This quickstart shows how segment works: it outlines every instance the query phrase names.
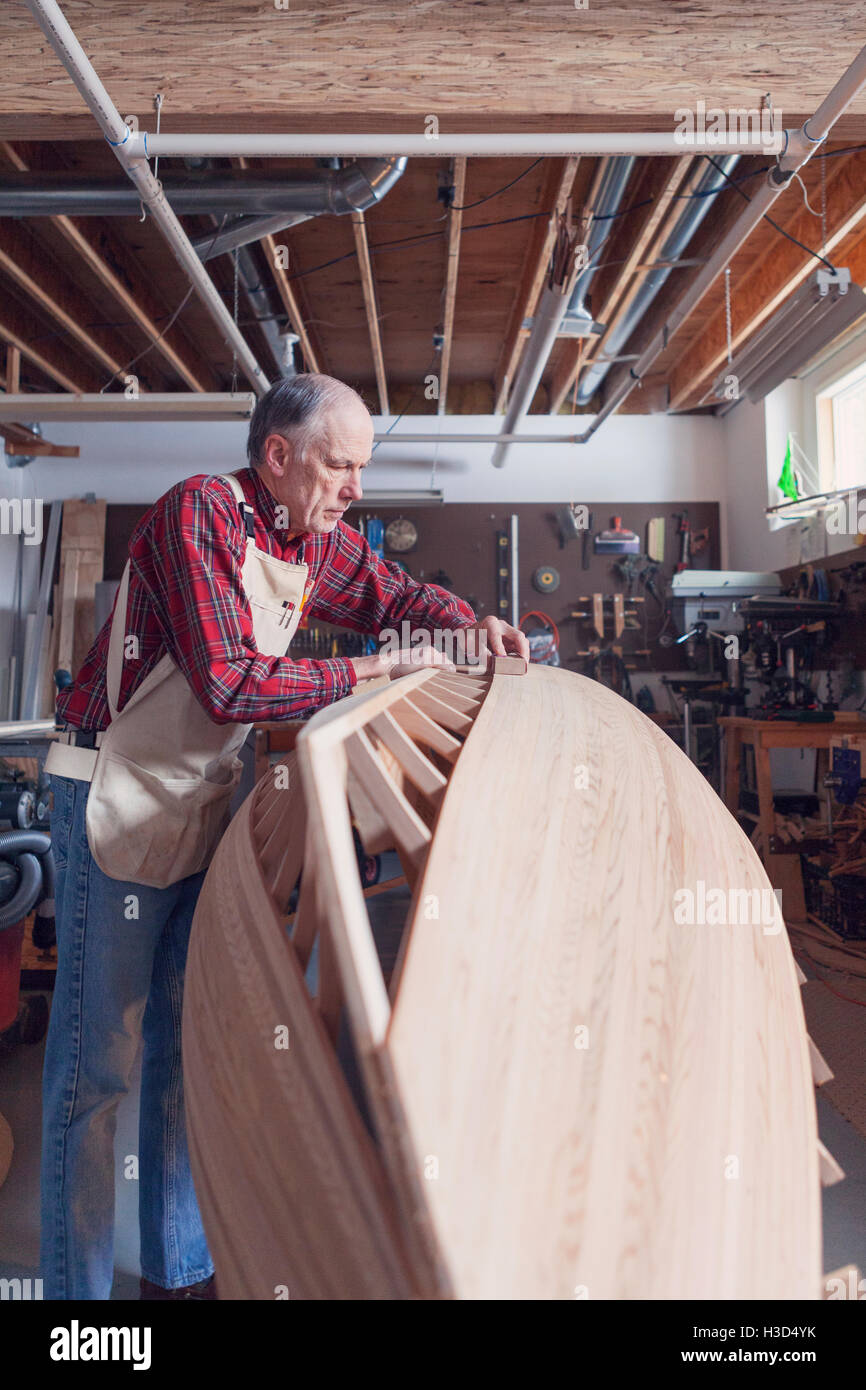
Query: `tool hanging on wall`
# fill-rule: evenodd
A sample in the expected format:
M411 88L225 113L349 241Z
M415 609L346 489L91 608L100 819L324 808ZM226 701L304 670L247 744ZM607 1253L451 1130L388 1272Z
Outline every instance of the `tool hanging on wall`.
M629 555L614 563L612 567L625 584L627 597L631 599L635 583L641 584L661 608L664 603L655 580L660 568L660 563L646 557Z
M384 551L385 529L384 524L380 518L367 514L365 524L366 540L371 549L379 558L384 559ZM378 649L377 638L371 634L365 640L365 655L374 655Z
M678 513L671 514L677 518L677 533L680 537L680 557L676 565L676 572L680 573L691 566L691 529L688 511Z
M598 533L594 538L594 553L599 554L640 554L640 542L637 534L623 527L621 518L615 515L611 520L611 527Z
M560 585L560 575L554 567L548 565L540 567L534 571L532 578L533 587L539 592L544 593L554 592Z
M530 649L530 659L532 663L560 666L559 645L560 639L558 629L554 621L546 614L538 610L530 610L522 615L519 621L519 626L522 630L525 621L532 618L540 620L543 626L526 633Z
M619 637L624 630L639 630L638 609L633 605L644 604L644 597L625 598L621 593L611 594L596 593L591 596L581 596L578 601L592 604L592 610L573 610L570 616L582 620L591 620L595 632L599 638L603 639L605 635L605 617L610 614L613 622L614 636Z
M496 535L496 606L497 616L504 621L508 621L510 590L509 538L508 532L497 530Z
M594 514L591 512L588 513L588 526L583 530L581 539L582 555L582 570L587 571L590 567L590 553L589 546L594 524Z
M380 558L384 558L384 535L385 531L384 524L380 519L369 514L366 518L366 538L370 547Z
M663 564L665 556L665 517L654 517L647 522L647 531L646 552L649 559L658 564Z

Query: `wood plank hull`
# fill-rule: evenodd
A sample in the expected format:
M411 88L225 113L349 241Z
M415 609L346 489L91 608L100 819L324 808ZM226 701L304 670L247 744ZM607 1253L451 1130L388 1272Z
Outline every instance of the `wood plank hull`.
M603 686L562 670L538 666L479 679L422 672L328 708L308 724L282 791L265 777L226 832L205 884L193 928L184 1022L184 1058L191 1147L197 1189L222 1297L274 1298L274 1283L289 1284L290 1297L625 1298L814 1298L820 1285L820 1180L812 1074L796 971L777 902L750 842L696 769L653 723ZM352 849L350 791L359 778L379 841L389 826L412 889L398 971L387 991L379 969ZM335 1055L340 1019L350 1025L363 1076L372 1134L364 1127ZM284 884L303 860L302 902L289 936L284 906L272 894L278 848ZM314 997L303 983L304 959L315 939L325 968ZM296 1051L274 1056L274 1028L286 1021Z

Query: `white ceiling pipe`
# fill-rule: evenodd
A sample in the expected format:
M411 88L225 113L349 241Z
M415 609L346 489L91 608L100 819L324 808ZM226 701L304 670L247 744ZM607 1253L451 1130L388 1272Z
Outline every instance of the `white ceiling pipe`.
M136 187L144 204L229 345L237 354L238 364L258 394L263 395L270 383L227 309L146 161L132 153L130 147L132 136L55 0L26 0L27 4L101 128L116 156Z
M523 434L481 433L477 434L440 432L429 431L414 433L374 433L374 441L393 444L427 444L432 443L459 444L530 444L534 445L547 444L574 444L580 442L581 436L577 434Z
M434 137L415 132L384 134L350 132L326 134L236 134L232 133L178 134L139 132L131 136L127 147L133 158L202 156L207 157L313 157L334 156L351 157L552 156L557 155L598 157L611 155L676 156L691 153L734 153L777 154L782 149L783 131L769 136L759 129L733 133L723 140L715 140L711 134L694 135L676 131L596 133L440 133Z
M802 168L826 137L831 127L866 83L866 46L864 46L814 114L801 129L786 132L785 150L778 164L718 246L685 295L674 308L666 322L595 417L591 426L579 436L579 443L586 443L607 419L623 402L665 349L671 337L690 316L731 259L789 183L793 174Z

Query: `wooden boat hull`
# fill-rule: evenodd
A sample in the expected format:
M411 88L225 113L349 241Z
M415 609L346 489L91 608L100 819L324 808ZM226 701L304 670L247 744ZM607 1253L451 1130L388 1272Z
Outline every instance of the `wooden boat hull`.
M184 1022L184 1065L193 1171L222 1296L270 1298L284 1285L290 1297L625 1298L816 1298L820 1281L820 1184L813 1083L796 971L778 905L753 847L698 771L653 723L605 687L570 673L539 665L517 675L505 664L487 679L422 672L330 707L310 722L278 788L266 776L229 827L205 883L193 928ZM352 812L366 840L396 844L412 891L398 970L388 992L379 969L351 846ZM340 1021L350 1025L363 1075L373 1134L366 1129L335 1055ZM284 903L303 862L301 904L289 936ZM319 993L311 998L303 974L315 939L320 951ZM289 1049L273 1045L280 1024L289 1029Z

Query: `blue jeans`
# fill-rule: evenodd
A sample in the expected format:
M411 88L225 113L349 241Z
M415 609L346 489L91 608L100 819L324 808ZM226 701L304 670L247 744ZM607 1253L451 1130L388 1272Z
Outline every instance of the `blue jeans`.
M90 783L52 775L54 806L50 820L56 868L57 973L44 1062L41 1192L41 1271L46 1299L108 1299L113 1277L115 1166L113 1147L118 1103L129 1087L139 1042L143 1039L138 1162L141 1270L144 1277L167 1289L209 1278L213 1271L194 1191L188 1156L181 1068L181 1028L183 981L191 925L204 871L163 890L108 878L96 865L88 846L84 820Z

